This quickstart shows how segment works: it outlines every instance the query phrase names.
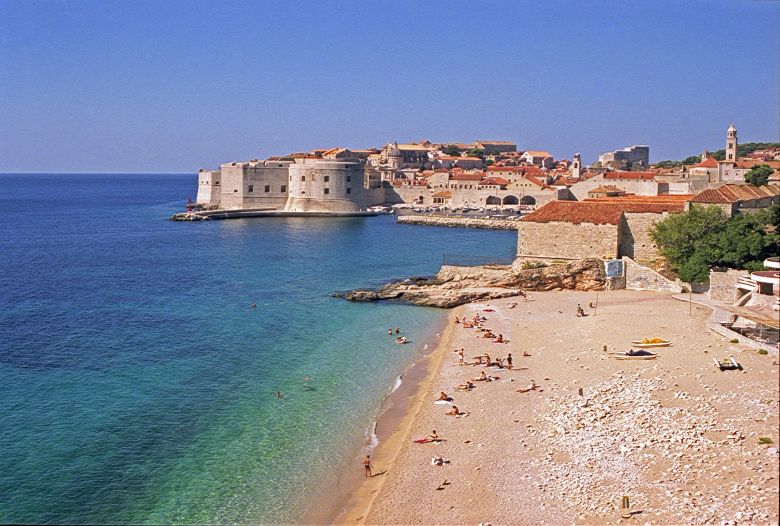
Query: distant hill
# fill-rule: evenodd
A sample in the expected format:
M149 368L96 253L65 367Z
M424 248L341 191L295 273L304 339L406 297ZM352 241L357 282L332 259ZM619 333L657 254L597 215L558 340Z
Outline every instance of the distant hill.
M751 143L738 144L737 153L738 157L745 157L757 150L773 147L780 148L780 143L758 142L749 142ZM654 166L661 168L668 168L676 166L697 164L701 159L701 155L694 155L681 160L683 161L665 160L654 163ZM717 160L725 160L725 148L710 152L710 154Z

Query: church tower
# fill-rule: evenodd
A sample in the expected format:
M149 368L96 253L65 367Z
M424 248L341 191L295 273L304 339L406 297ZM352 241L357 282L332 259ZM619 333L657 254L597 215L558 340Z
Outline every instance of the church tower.
M579 153L574 153L573 160L571 176L573 178L579 179L581 175L581 157Z
M732 122L727 131L727 140L725 152L726 152L725 159L726 162L735 163L737 159L737 148L738 144L737 135L737 131L735 126Z

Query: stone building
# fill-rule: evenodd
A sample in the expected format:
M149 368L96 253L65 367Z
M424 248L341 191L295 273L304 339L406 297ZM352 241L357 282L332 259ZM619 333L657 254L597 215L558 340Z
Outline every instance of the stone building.
M478 149L487 152L498 152L502 153L507 152L513 152L517 151L516 144L509 141L491 141L477 140L474 144L474 149Z
M774 185L755 186L746 184L724 184L715 188L708 188L698 193L689 200L687 209L698 206L717 206L722 209L725 214L730 217L738 213L747 213L754 212L760 209L767 208L774 204L780 204L780 186Z
M224 163L220 167L222 193L220 200L220 208L227 209L250 209L259 208L280 209L284 207L287 201L288 189L287 182L289 161L267 161L254 160L247 162Z
M530 164L548 169L552 168L554 161L553 157L548 151L541 151L529 150L522 153L521 160Z
M599 155L599 162L605 167L621 168L644 167L649 167L649 146L645 145L635 145Z
M221 182L221 175L220 170L207 170L201 169L198 173L198 188L196 201L198 204L212 206L219 206L221 202L221 195L222 191Z
M339 158L298 158L289 167L288 183L289 191L284 207L285 211L306 212L347 212L358 211L366 207L365 176L363 164L357 158L344 156Z
M650 261L658 257L657 247L650 237L650 231L653 225L671 213L683 212L688 196L674 196L655 198L627 196L623 197L582 201L552 201L521 219L518 224L518 258L538 260L560 259L565 260L592 257L604 259L614 259L626 256L637 260Z

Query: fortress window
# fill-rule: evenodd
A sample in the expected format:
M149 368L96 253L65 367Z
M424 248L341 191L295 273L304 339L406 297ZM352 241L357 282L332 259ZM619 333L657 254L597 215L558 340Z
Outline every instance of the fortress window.
M270 193L270 185L265 185L264 190L264 192L268 193L269 191Z
M324 194L329 194L329 188L324 188Z
M346 188L346 193L349 194L351 194L351 188L349 187Z
M350 182L351 180L351 176L347 176L346 178L347 182Z
M329 182L329 176L324 176L324 182Z
M287 189L286 185L281 185L281 187L280 192L284 193L288 190Z
M248 185L248 192L251 193L253 192L253 187L254 189L253 185Z
M301 181L304 182L305 182L306 179L305 176L301 176Z

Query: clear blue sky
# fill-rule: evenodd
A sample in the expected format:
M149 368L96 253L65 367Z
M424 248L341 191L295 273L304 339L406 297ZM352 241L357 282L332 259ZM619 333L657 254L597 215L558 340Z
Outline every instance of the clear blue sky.
M103 0L0 0L0 171L191 171L225 162L336 145L356 148L379 146L390 140L470 141L474 139L513 139L521 149L545 149L562 158L579 149L587 163L601 152L636 143L651 145L651 160L682 157L723 146L727 124L736 122L741 142L779 139L780 3L767 1L504 1L296 1Z

